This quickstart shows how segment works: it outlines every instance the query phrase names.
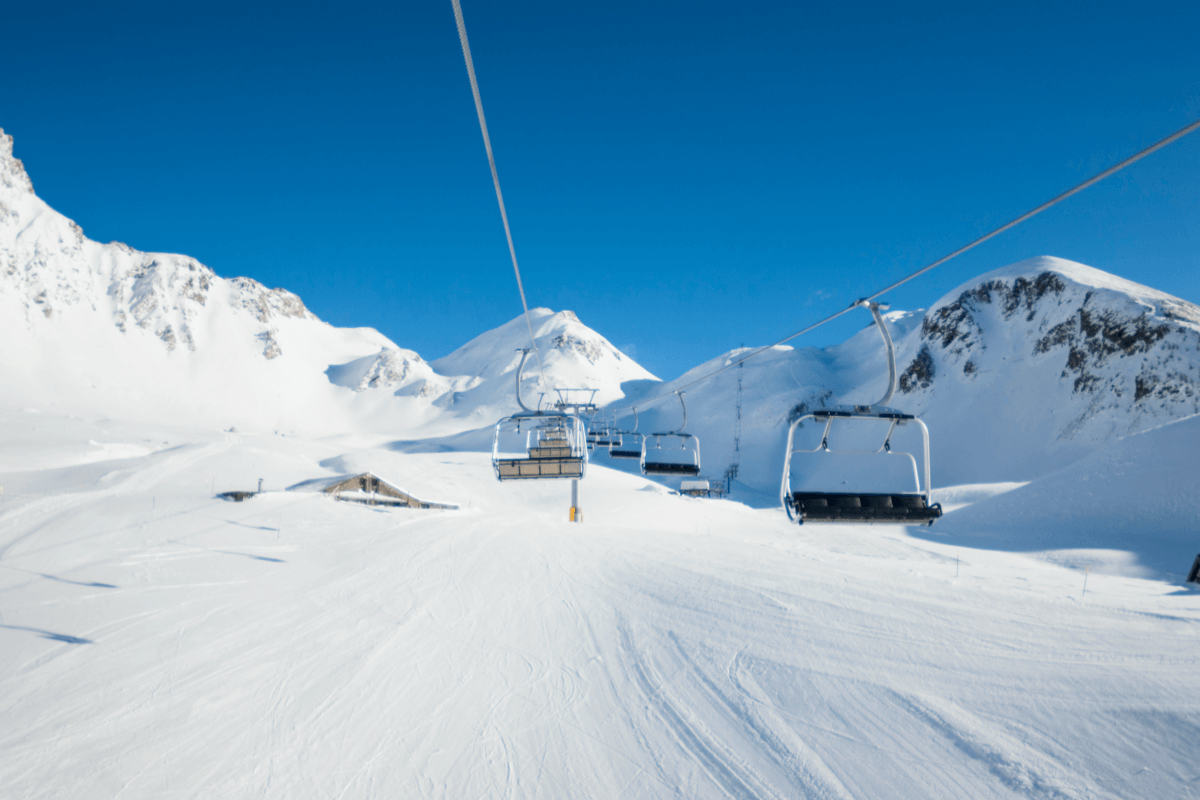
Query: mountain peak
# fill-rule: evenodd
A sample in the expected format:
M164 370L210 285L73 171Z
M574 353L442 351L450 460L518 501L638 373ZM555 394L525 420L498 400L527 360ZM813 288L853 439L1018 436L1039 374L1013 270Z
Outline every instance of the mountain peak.
M1022 260L975 277L948 293L933 308L952 303L965 293L987 284L996 282L1013 283L1024 278L1024 282L1049 281L1044 276L1048 274L1057 276L1064 281L1089 289L1101 289L1125 294L1152 304L1164 302L1179 303L1185 302L1171 295L1094 267L1060 257L1044 255Z
M21 160L13 157L14 139L0 128L0 185L33 194L33 186ZM0 214L4 213L4 204L0 201Z

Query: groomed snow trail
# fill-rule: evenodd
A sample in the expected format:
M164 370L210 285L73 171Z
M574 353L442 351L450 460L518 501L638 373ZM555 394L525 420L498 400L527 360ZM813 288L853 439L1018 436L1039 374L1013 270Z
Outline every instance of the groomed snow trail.
M115 462L111 474L81 465L87 484L0 512L0 784L11 797L546 798L1043 798L1189 797L1200 780L1199 595L1167 583L1094 574L1083 597L1081 573L1018 553L953 548L884 528L789 526L781 513L671 496L637 478L594 467L582 487L585 524L564 523L568 486L498 485L482 455L359 452L404 484L436 487L437 497L463 504L461 511L388 510L335 502L314 493L272 491L239 505L209 498L214 476L262 477L275 490L324 473L318 463L351 450L345 442L217 435L135 461ZM38 472L2 477L35 486ZM69 483L70 469L54 471L54 484Z

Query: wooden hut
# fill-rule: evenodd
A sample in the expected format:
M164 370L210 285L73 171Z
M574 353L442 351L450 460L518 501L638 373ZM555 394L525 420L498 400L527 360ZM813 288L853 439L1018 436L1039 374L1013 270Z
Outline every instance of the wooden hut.
M340 479L324 488L323 491L337 500L362 503L370 505L401 506L426 509L458 509L456 505L446 504L421 500L394 486L370 472Z

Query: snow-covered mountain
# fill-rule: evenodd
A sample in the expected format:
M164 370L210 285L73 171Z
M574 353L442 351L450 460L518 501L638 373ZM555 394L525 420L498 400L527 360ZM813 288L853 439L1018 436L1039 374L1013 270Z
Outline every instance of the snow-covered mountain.
M438 448L482 447L485 436L469 434L518 409L513 379L529 334L523 316L482 334L448 356L429 362L370 328L337 329L316 318L294 294L243 278L225 279L187 256L140 252L120 243L98 244L37 197L8 137L0 133L0 332L5 342L0 399L19 406L50 406L80 414L188 420L213 426L321 433L374 432L400 440L458 437ZM1075 262L1041 256L969 280L924 312L889 312L901 375L894 406L923 416L931 431L935 485L1028 480L1067 465L1110 441L1200 412L1200 307ZM864 329L840 345L824 349L780 347L688 391L689 430L701 437L704 472L717 479L736 458L747 493L770 503L778 485L787 423L801 413L829 404L873 401L883 393L886 371L881 340L863 311ZM554 400L554 388L594 387L597 401L622 410L618 425L633 425L628 405L639 405L640 432L675 430L682 420L676 400L645 404L742 355L733 350L664 385L571 313L538 308L530 312L545 377L532 357L525 368L522 394L529 405ZM734 455L734 422L739 377L743 387L740 455Z
M1200 412L1200 309L1193 304L1087 266L1059 258L1038 257L978 276L937 301L928 312L892 312L886 315L896 346L900 385L891 405L922 417L930 427L934 485L1029 480L1064 466L1114 440ZM739 372L743 383L740 481L771 496L779 484L787 422L805 411L833 404L874 402L883 394L887 373L883 344L872 324L844 343L824 349L779 347L688 391L689 429L702 439L705 472L717 478L733 460L733 424ZM743 355L737 349L696 368L672 382L630 396L631 403L659 396ZM641 430L670 430L679 423L679 406L672 398L640 413Z
M1109 442L1200 412L1200 309L1192 303L1078 263L1041 256L981 276L945 296L925 315L920 328L905 339L898 402L938 424L950 436L958 453L945 455L944 482L971 482L984 473L996 480L1025 480L1052 471Z
M423 362L415 352L388 348L372 356L329 368L330 381L363 392L428 398L449 416L482 424L518 410L514 372L520 367L523 350L529 347L529 329L523 315L497 328L483 333L454 352L431 363ZM530 354L522 375L522 397L527 406L550 405L559 397L558 390L586 387L596 389L595 403L609 403L624 397L620 387L626 381L659 380L612 345L605 338L581 323L573 312L536 308L529 312L540 357ZM568 400L587 399L591 394L567 393ZM546 381L542 380L539 364L545 368Z
M517 409L512 383L520 348L529 342L523 317L482 335L433 365L371 328L339 329L316 318L296 295L246 278L223 279L190 256L140 252L118 242L102 244L87 239L80 227L38 198L20 160L13 157L13 139L0 131L0 335L6 343L0 398L19 405L47 405L78 413L190 420L213 426L330 433L349 430L385 432L391 435L444 435L483 425ZM598 389L602 403L619 398L623 381L654 378L570 313L537 309L533 313L547 378L555 386L587 385ZM536 402L540 380L537 368L527 369L526 396Z

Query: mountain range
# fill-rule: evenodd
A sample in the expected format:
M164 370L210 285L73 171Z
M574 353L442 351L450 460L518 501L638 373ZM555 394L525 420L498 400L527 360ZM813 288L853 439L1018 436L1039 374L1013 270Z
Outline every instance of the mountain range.
M244 278L225 279L189 256L140 252L118 242L99 244L37 196L8 136L0 132L0 335L5 343L0 401L15 407L52 407L63 413L178 421L207 426L305 434L374 433L412 449L434 440L462 449L483 449L494 420L517 410L514 374L529 339L523 317L476 337L451 354L430 362L370 328L337 328L318 319L295 294ZM1200 308L1191 303L1064 258L1038 257L995 270L966 282L924 310L888 312L900 375L893 407L922 416L931 430L934 485L1031 480L1068 465L1114 440L1200 412ZM822 349L779 346L686 391L688 430L701 438L704 472L716 480L736 462L738 490L767 503L778 487L787 425L800 414L832 404L870 402L883 394L887 373L883 342L870 324L844 343ZM744 348L721 354L672 381L662 382L569 312L537 308L530 314L546 378L532 357L523 374L522 395L528 403L553 401L556 388L589 388L613 425L629 430L636 423L640 432L677 430L683 418L673 391L745 355ZM594 461L629 471L637 466L609 460L601 450ZM741 420L737 451L734 444L740 394Z

